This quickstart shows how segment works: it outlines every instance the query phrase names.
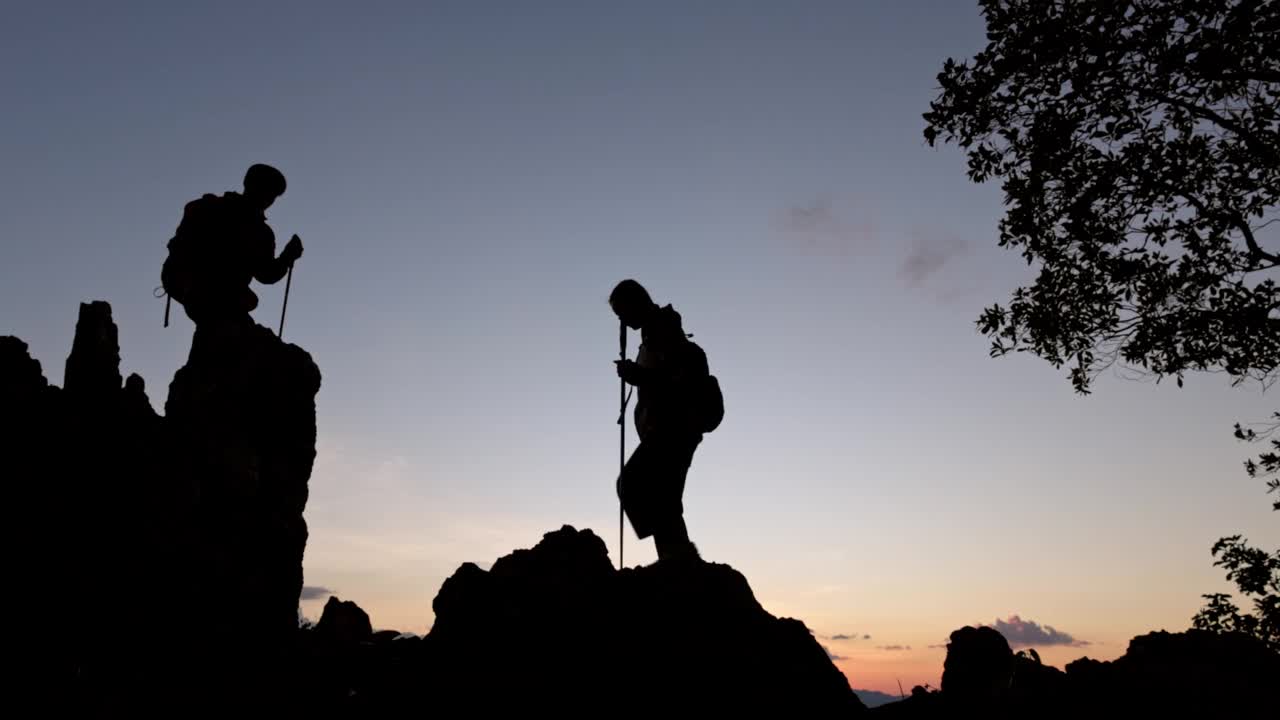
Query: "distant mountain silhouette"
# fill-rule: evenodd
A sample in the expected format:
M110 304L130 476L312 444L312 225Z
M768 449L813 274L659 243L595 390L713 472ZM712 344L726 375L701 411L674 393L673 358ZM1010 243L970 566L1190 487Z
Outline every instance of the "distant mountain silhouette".
M873 708L890 703L899 701L903 698L900 695L890 694L872 690L860 689L854 689L854 692L867 708Z
M916 687L908 699L874 708L870 713L877 718L1025 717L1261 717L1277 707L1276 678L1280 678L1280 656L1257 639L1243 634L1215 634L1195 629L1180 633L1157 632L1133 638L1124 656L1106 663L1083 657L1067 665L1065 671L1041 664L1032 654L1013 654L1004 638L990 627L964 627L951 634L940 692Z

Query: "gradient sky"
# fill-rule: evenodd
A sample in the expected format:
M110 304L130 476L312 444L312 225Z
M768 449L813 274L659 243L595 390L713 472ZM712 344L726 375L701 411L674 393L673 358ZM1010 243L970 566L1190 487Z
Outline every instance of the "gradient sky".
M285 338L308 349L321 367L319 450L307 512L306 582L362 604L378 626L425 633L438 586L464 560L485 564L563 524L593 528L617 551L616 322L605 301L616 281L634 276L677 309L708 354L726 392L727 420L699 449L685 495L687 524L705 557L741 569L768 611L803 619L835 654L854 686L888 691L938 679L949 631L1017 614L1091 645L1040 649L1047 662L1120 655L1133 634L1186 628L1204 594L1227 588L1208 553L1215 538L1238 532L1265 546L1280 540L1261 482L1244 477L1232 422L1263 419L1275 404L1256 387L1230 389L1222 376L1191 377L1185 388L1107 375L1089 398L1075 395L1062 372L1030 356L992 360L972 321L1034 272L994 242L1002 201L997 187L970 185L960 151L926 147L921 122L945 57L968 57L985 42L976 6L966 2L467 2L9 3L0 36L0 332L26 339L51 381L60 383L80 301L109 300L119 326L124 371L142 374L157 409L190 344L191 324L181 312L162 330L163 303L151 294L184 203L204 193L236 190L249 163L272 162L289 177L289 190L268 213L280 243L296 231L307 245L294 278ZM275 326L284 284L262 288L257 320ZM628 532L628 564L653 562L653 549ZM302 609L317 618L324 595Z

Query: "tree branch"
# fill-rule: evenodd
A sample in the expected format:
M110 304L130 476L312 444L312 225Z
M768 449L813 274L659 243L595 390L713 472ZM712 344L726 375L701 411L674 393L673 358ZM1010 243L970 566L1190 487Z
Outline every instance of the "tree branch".
M1235 121L1212 110L1180 99L1138 88L1137 93L1183 109L1198 117L1211 121L1220 126L1237 134L1257 151L1264 153L1267 158L1273 160L1277 160L1277 150L1266 142Z
M1254 267L1240 267L1236 268L1239 272L1246 273L1251 273L1269 270L1275 268L1280 267L1280 262L1275 262L1269 265L1262 265ZM1276 307L1280 307L1279 303Z
M1214 79L1231 81L1232 80L1254 81L1276 83L1280 83L1280 72L1270 71L1262 69L1245 69L1243 72L1237 73L1226 72L1228 73L1219 72L1209 76Z
M1274 264L1280 263L1280 255L1266 252L1259 246L1253 233L1248 224L1241 219L1237 218L1229 218L1241 231L1252 257L1256 260L1260 261L1264 260L1269 261Z
M1251 257L1257 262L1268 261L1272 263L1272 267L1280 263L1280 255L1267 252L1260 247L1248 223L1236 213L1224 212L1211 212L1202 201L1189 193L1169 188L1195 206L1199 213L1207 218L1225 219L1228 223L1240 230L1244 238Z

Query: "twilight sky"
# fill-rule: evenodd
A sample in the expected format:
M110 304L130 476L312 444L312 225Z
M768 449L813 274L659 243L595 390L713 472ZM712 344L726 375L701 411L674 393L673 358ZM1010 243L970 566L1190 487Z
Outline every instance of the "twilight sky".
M1091 397L1075 396L1063 372L1029 356L992 360L973 323L981 309L1030 279L1034 270L994 243L1002 203L997 187L970 185L959 150L924 145L921 120L945 57L968 57L985 42L976 5L956 0L749 2L225 2L31 2L6 5L0 50L0 333L22 337L59 385L80 301L109 300L119 326L124 371L142 374L157 409L190 344L191 324L181 312L162 330L163 303L151 294L183 204L203 193L235 190L251 162L271 162L288 176L289 190L268 213L280 244L296 231L307 245L294 277L285 338L309 350L322 369L319 454L311 485L306 583L359 602L380 626L425 633L438 586L464 560L485 564L563 524L594 528L617 553L616 322L605 301L616 281L633 276L680 311L725 387L727 420L698 450L685 495L686 520L704 556L742 570L768 611L805 620L857 687L888 691L938 679L950 630L1011 617L1050 626L1089 646L1037 646L1048 663L1121 654L1132 634L1186 628L1203 594L1227 588L1208 553L1215 538L1238 532L1267 547L1280 539L1262 484L1244 477L1231 423L1263 419L1275 403L1255 386L1231 389L1221 376L1190 377L1186 387L1104 376ZM258 322L277 324L284 284L262 288ZM653 549L628 533L628 564L653 562ZM302 607L317 618L324 593Z

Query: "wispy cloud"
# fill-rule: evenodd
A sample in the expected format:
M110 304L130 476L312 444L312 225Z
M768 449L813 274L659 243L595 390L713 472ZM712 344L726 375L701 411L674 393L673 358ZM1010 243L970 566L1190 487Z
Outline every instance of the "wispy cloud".
M883 645L881 646L875 646L879 649L885 651L907 651L911 650L911 645Z
M854 222L843 217L834 209L830 198L820 198L811 203L791 206L782 213L780 226L795 248L807 252L845 256L866 250L876 238L875 224L864 218Z
M909 287L917 288L923 286L927 281L955 259L963 255L969 250L968 243L962 239L954 238L934 238L926 236L920 232L912 232L910 249L899 269L899 274Z
M787 229L797 232L818 233L827 232L838 226L838 224L832 211L830 199L822 198L809 205L798 205L788 208L786 214L786 225Z
M1045 646L1060 646L1081 647L1088 646L1090 642L1077 639L1068 633L1060 631L1049 625L1043 625L1031 620L1025 620L1015 614L1004 620L996 619L992 627L1002 634L1012 647Z
M324 599L331 595L337 594L334 591L324 586L305 586L304 584L300 596L300 600L313 600Z

